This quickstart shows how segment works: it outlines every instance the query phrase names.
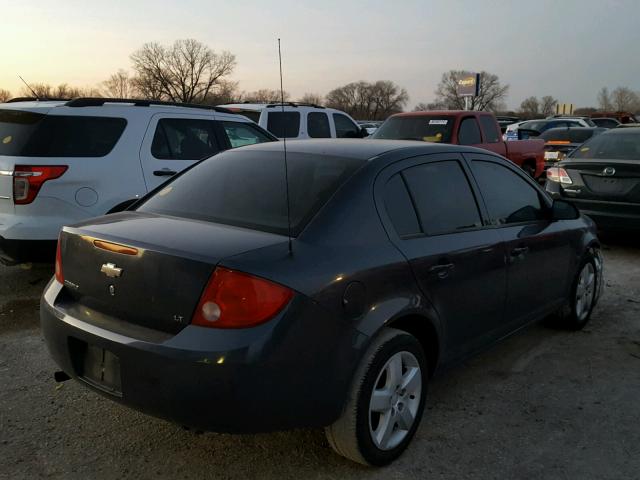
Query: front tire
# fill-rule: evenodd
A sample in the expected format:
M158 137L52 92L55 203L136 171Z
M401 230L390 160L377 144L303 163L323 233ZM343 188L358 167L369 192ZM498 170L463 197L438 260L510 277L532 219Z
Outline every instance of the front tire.
M356 371L351 390L341 417L333 424L325 429L327 438L333 449L339 454L361 464L372 466L382 466L388 464L400 456L407 447L419 425L425 403L428 377L427 362L421 346L417 339L408 333L397 329L385 328L372 342Z
M581 262L573 282L571 291L571 295L566 306L552 318L552 323L557 326L573 330L580 330L588 323L596 303L598 283L601 280L598 278L599 272L596 265L596 259L589 253Z

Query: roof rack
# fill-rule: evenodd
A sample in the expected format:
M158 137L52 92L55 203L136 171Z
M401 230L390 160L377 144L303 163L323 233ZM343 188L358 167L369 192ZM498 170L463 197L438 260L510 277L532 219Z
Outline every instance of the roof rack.
M7 100L5 103L15 103L31 101L67 101L70 99L66 98L41 97L18 97Z
M155 100L132 99L114 98L90 97L79 97L66 102L64 106L71 107L83 107L102 106L106 103L129 104L140 107L159 106L170 106L210 110L222 113L236 113L228 109L221 107L206 105Z
M297 107L301 106L305 106L324 109L326 107L318 105L313 103L295 102L280 102L276 103L273 103L267 104L266 108L271 108L285 106Z

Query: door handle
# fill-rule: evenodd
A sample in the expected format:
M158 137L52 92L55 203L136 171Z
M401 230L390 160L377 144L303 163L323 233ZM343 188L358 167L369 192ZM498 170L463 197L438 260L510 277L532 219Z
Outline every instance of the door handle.
M435 274L442 279L446 278L450 274L448 273L456 267L453 263L448 263L446 264L438 264L431 266L428 270L428 274Z
M158 176L172 176L178 173L172 170L168 169L165 168L165 169L153 171L153 175Z
M525 247L527 246L523 247L518 247L514 248L511 252L511 256L513 257L517 257L525 254L529 251L529 247Z

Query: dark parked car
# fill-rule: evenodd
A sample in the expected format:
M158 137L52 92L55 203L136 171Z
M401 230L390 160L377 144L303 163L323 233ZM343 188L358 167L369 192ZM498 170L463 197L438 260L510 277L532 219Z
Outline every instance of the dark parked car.
M555 128L547 130L538 137L545 141L545 168L549 168L566 157L572 151L593 136L608 131L604 128L579 127L571 128L564 128Z
M615 128L594 137L572 152L567 159L558 163L556 167L547 169L546 190L555 198L570 200L584 213L593 218L600 228L609 229L640 230L640 128Z
M609 129L618 127L621 123L621 122L614 118L602 117L597 117L595 118L591 118L592 122L599 127L605 128Z
M558 323L580 329L588 320L601 288L601 257L593 223L564 201L553 202L535 182L515 165L487 151L463 146L400 141L315 140L287 142L290 218L288 223L282 144L267 144L221 153L180 174L128 210L62 229L54 277L42 295L41 324L51 355L66 374L114 400L147 413L203 429L231 432L253 432L305 427L326 427L327 439L338 453L363 464L384 465L399 456L409 443L421 420L429 378L437 371L556 311Z

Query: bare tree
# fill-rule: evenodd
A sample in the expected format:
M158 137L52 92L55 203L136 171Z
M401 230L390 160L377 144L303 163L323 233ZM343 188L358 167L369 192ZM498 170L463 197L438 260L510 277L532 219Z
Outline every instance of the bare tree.
M546 117L554 114L557 103L558 105L558 100L551 96L547 95L541 98L540 105L540 112L542 116Z
M521 104L519 110L522 115L531 118L535 117L539 115L539 109L540 105L538 100L536 96L532 96L525 99Z
M603 87L598 93L597 98L598 105L601 110L605 111L609 111L613 109L613 106L611 102L611 98L607 87Z
M207 95L202 103L210 105L221 105L233 103L240 103L243 99L243 93L239 92L238 87L238 82L223 80L220 81L215 90Z
M588 116L598 111L599 110L593 107L580 107L575 109L574 108L573 114L575 115L584 116Z
M255 103L276 103L282 101L282 95L280 90L262 89L244 94L244 101ZM290 97L289 93L285 91L284 94L284 102L289 101Z
M471 98L470 110L478 110L499 111L504 104L503 102L508 93L509 85L502 85L497 75L484 71L480 73L479 95ZM459 78L470 75L472 72L456 70L452 70L443 74L442 78L435 91L436 102L444 105L449 109L465 109L465 103L464 97L460 96L457 91L458 84L457 82Z
M11 92L9 90L1 89L0 87L0 103L3 103L12 98Z
M427 103L421 102L416 105L413 110L414 112L423 111L441 110L445 110L448 108L445 104L437 102L433 102Z
M313 93L306 93L299 99L300 103L306 103L318 105L323 105L323 99L322 95Z
M611 96L611 101L614 108L618 111L630 111L635 112L639 106L640 102L637 94L630 89L626 87L618 87L612 91Z
M127 71L120 69L116 73L111 75L108 79L102 82L103 92L104 96L112 98L128 98L132 97L134 88L128 73Z
M96 96L100 96L100 92L96 89L90 87L86 88L82 88L71 86L67 83L63 83L55 87L45 83L34 83L29 85L32 88L23 87L21 90L21 96L29 97L33 97L34 91L38 98L72 99L77 97Z
M378 81L374 83L360 81L350 83L329 92L326 96L326 105L335 108L342 110L359 119L379 120L385 118L394 113L401 112L408 101L408 95L405 89L390 81Z
M136 75L134 83L139 92L147 98L160 99L167 99L172 101L193 103L202 102L233 70L236 64L235 56L229 52L225 51L219 54L207 46L193 39L178 40L169 48L156 43L147 43L140 49L132 54L131 58Z

